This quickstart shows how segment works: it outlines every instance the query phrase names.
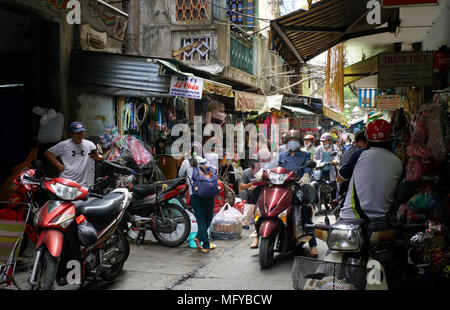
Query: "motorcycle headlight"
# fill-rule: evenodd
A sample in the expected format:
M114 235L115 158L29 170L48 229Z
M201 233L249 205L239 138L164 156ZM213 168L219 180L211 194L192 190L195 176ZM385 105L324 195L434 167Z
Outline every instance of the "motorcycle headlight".
M56 184L50 184L50 186L55 193L58 197L64 200L74 200L74 199L82 194L83 193L79 191L77 187L73 187L69 186L59 183L54 183Z
M333 187L331 185L327 184L323 184L320 189L324 194L328 194L332 192L333 191Z
M339 224L337 225L333 225L328 235L327 242L329 249L336 251L343 251L356 252L361 250L363 244L362 231L360 225L345 225Z
M313 173L313 180L319 181L321 177L321 170L314 170Z
M286 179L287 178L287 174L279 174L272 172L270 172L269 175L269 179L272 184L277 185L282 185Z

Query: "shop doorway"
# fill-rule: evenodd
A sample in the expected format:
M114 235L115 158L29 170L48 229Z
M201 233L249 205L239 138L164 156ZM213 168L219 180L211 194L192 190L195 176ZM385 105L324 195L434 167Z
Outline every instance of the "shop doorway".
M60 109L61 96L60 85L60 24L43 18L32 13L15 8L13 10L9 8L0 6L0 58L0 109L0 131L2 145L0 154L0 185L10 177L12 167L21 163L27 158L33 146L37 146L34 137L37 136L39 125L39 116L32 114L33 106L48 108Z

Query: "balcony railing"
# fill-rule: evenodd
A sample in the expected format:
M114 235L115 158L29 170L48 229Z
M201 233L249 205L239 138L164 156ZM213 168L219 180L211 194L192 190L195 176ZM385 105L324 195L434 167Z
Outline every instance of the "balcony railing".
M237 39L230 37L230 65L249 74L253 74L253 47L246 44Z

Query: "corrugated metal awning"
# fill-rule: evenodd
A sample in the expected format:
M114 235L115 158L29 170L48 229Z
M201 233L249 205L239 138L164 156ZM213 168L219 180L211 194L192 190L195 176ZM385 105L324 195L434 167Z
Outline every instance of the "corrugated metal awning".
M84 84L100 86L102 88L107 87L111 87L124 90L135 90L156 93L168 93L170 86L170 76L159 75L160 65L151 58L137 56L76 50L72 52L71 59L70 76L72 81Z
M272 49L277 50L281 56L291 64L295 66L302 62L306 62L337 44L353 38L386 32L394 32L396 28L399 24L398 9L381 9L381 24L388 23L386 27L374 24L370 25L367 23L366 16L369 11L366 7L368 1L340 0L322 0L311 5L311 10L305 10L301 9L271 21L270 28L271 28L269 36L272 43Z

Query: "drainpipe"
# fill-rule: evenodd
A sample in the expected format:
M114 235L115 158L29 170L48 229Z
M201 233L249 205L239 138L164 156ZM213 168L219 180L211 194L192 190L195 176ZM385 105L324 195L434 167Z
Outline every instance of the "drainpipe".
M127 0L128 16L128 20L126 36L126 42L125 53L127 54L131 54L135 55L139 54L139 52L136 45L134 32L135 2L137 0Z

